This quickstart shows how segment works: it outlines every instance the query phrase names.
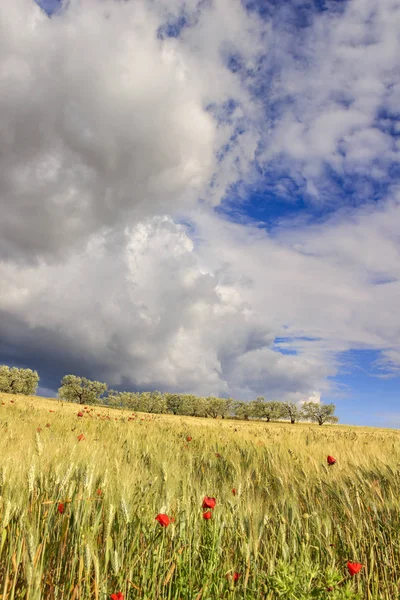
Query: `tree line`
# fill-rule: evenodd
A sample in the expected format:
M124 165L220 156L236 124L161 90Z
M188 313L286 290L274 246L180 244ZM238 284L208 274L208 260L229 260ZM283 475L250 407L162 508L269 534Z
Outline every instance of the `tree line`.
M293 402L265 401L265 397L259 397L255 400L250 402L236 401L232 398L225 399L214 396L204 397L187 394L165 393L157 391L131 392L108 390L107 384L72 375L66 375L63 379L57 394L60 400L79 403L84 405L101 404L115 408L122 408L138 412L181 415L197 417L223 418L232 417L245 420L256 419L262 419L268 422L282 419L289 420L293 424L301 420L310 420L321 425L325 423L337 423L338 419L334 414L336 405L310 402L306 402L300 407Z
M301 420L310 420L319 424L339 422L334 414L336 405L310 402L303 403L301 407L292 402L267 401L261 396L250 402L237 401L232 398L225 399L214 396L203 397L189 394L163 393L159 391L129 392L108 389L108 384L73 375L65 375L62 380L58 393L59 400L86 405L103 405L115 408L122 408L137 412L178 415L215 418L260 419L268 421L288 420L293 424ZM0 365L0 392L30 395L36 394L39 378L37 371Z

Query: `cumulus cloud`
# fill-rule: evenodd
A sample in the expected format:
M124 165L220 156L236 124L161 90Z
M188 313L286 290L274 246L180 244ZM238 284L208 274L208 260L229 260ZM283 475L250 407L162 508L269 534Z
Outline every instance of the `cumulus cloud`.
M49 342L48 353L59 352L68 362L74 353L77 358L85 356L91 372L101 373L110 384L118 386L125 381L130 385L206 393L227 394L230 387L226 371L227 365L247 350L272 343L275 336L272 328L261 324L235 290L219 284L215 276L202 270L193 249L193 244L181 225L177 225L168 217L157 217L125 230L125 244L118 254L103 236L93 239L87 250L65 262L62 267L51 265L17 267L8 263L1 263L0 270L7 292L0 299L0 307L4 316L1 337L11 344L15 329L15 321L24 324L27 339L34 332L44 332ZM65 348L54 348L54 336L65 344ZM12 324L9 330L6 323Z
M179 207L189 207L203 194L214 176L214 190L221 189L214 202L218 202L233 174L229 167L235 153L220 164L216 153L230 140L237 120L244 117L242 105L250 98L236 76L226 68L225 45L238 47L251 58L251 36L256 25L237 0L230 3L230 17L223 32L213 22L228 5L223 1L199 15L188 39L163 38L157 34L164 18L172 18L165 3L126 2L72 2L66 11L50 20L31 0L18 0L0 8L0 123L3 157L0 170L1 203L7 207L0 222L0 256L27 261L42 258L53 261L81 246L92 233L161 212L172 212ZM220 125L209 108L223 110L224 103L235 100L236 115ZM256 144L248 131L249 145L244 142L236 153L249 163Z

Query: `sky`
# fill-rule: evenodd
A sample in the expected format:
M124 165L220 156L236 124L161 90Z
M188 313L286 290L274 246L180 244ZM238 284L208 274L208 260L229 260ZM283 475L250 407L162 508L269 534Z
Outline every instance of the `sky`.
M262 394L267 400L334 402L341 423L400 428L400 61L400 0L68 0L16 0L0 4L0 334L0 364L37 369L41 378L38 394L54 396L64 375L71 373L102 381L117 390L159 390L251 400Z

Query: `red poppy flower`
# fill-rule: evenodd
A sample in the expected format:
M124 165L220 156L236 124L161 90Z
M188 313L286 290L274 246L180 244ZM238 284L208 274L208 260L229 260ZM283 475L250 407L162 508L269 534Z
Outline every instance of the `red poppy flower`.
M166 527L170 524L170 520L168 516L165 514L158 514L156 518L155 519L159 522L161 526Z
M39 426L37 429L37 433L38 431L40 433L42 430L41 426L40 428Z
M56 411L50 409L50 410L48 411L52 413Z
M222 458L222 457L220 453L215 453L215 456L218 458Z
M233 580L236 582L240 577L240 573L236 572L234 572L233 576Z
M78 417L83 417L84 415L82 411L79 411L77 414Z
M231 488L233 489L231 490L233 495L235 496L236 494L236 489L235 488Z
M206 511L208 512L203 513L203 518L206 520L208 520L212 518L212 514L211 511Z
M329 466L330 466L336 463L336 459L332 456L329 455L327 458L327 462Z
M97 491L97 495L100 496L102 495L102 489L99 488Z
M79 442L84 440L86 439L83 433L81 433L78 437L77 435L77 439Z
M333 587L330 586L326 588L327 593L328 592L332 592L333 591Z
M359 573L362 567L362 564L356 562L354 563L348 562L347 565L350 575L353 576L358 573Z
M192 437L191 436L187 436L186 441L187 439L187 443L188 442L192 441Z
M212 497L208 497L206 496L203 501L202 506L203 510L205 508L214 509L216 505L216 499Z
M63 503L59 503L58 505L58 509L57 509L60 514L63 514L65 509Z
M118 593L111 594L110 599L113 600L124 600L124 595L120 592L116 592Z

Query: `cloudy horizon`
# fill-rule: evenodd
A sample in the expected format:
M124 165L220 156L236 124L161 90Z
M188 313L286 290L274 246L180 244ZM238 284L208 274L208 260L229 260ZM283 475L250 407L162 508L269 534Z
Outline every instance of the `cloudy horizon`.
M399 427L400 325L400 166L400 0L316 0L306 6L298 1L182 0L71 0L63 5L56 0L17 0L0 6L0 204L0 363L37 369L41 378L39 391L49 396L56 391L64 374L71 373L102 381L117 389L174 391L250 400L260 395L269 400L319 400L337 403L340 422Z

